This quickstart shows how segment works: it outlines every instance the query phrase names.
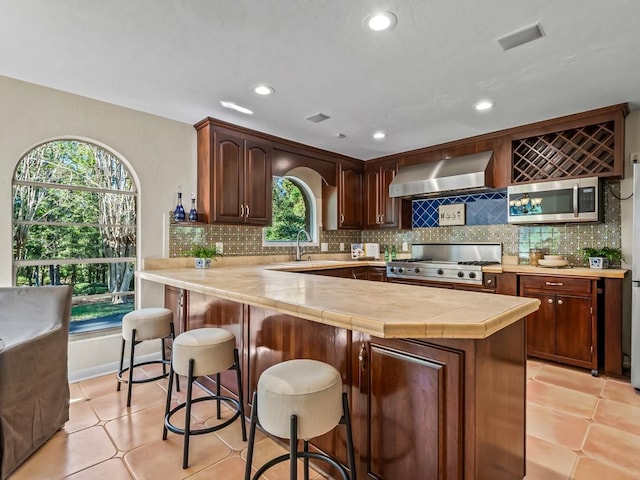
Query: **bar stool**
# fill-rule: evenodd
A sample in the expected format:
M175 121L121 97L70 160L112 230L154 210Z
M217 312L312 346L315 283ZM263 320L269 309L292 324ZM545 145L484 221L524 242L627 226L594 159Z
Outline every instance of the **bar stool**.
M128 383L127 400L127 407L131 406L132 384L151 382L168 376L166 365L170 363L166 358L165 349L165 338L174 339L173 312L165 308L143 308L126 314L122 320L122 343L119 368L117 375L117 391L120 391L122 383ZM135 363L135 347L142 342L155 339L161 339L162 345L162 359ZM162 374L154 377L134 380L133 376L135 367L157 363L162 364ZM129 367L124 368L124 359L125 345L127 341L131 342L130 350ZM129 371L128 378L123 378L123 373Z
M290 480L297 480L297 459L301 457L304 461L304 479L309 480L309 459L325 461L337 469L344 480L356 479L356 470L351 425L347 394L343 392L341 375L334 367L319 361L307 359L296 359L277 364L264 371L258 381L258 388L253 397L248 446L244 480L257 479L270 468L283 461L290 460ZM339 424L345 424L347 455L351 477L345 468L334 458L325 454L309 452L308 439L327 433ZM263 464L251 478L251 470L256 429L258 425L266 432L275 436L290 440L290 451ZM298 451L298 438L303 438L303 451Z
M166 440L168 430L174 433L184 435L183 454L183 470L188 467L189 441L191 435L199 435L213 432L228 426L240 416L243 442L247 439L243 410L244 401L238 350L235 347L235 336L227 330L220 328L200 328L185 332L177 336L174 341L168 390L167 394L163 435L163 440ZM221 419L221 402L231 405L236 411L229 419L215 426L201 428L195 430L191 429L191 408L194 403L215 400L217 404L217 419ZM192 399L193 382L197 377L216 374L216 393L207 397ZM173 374L187 376L187 392L185 402L170 410L171 397L173 380ZM226 370L236 370L238 393L238 399L221 395L220 386L220 373ZM171 424L171 417L182 408L186 409L184 429Z

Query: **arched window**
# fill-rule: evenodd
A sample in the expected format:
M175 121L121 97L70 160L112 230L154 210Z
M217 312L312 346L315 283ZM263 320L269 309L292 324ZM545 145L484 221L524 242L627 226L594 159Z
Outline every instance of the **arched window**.
M71 333L118 326L123 315L134 308L134 277L136 256L137 206L137 194L135 183L125 165L108 150L90 143L70 139L47 142L26 153L19 161L13 177L13 246L14 284L34 286L58 284L70 284L74 287Z
M274 177L273 184L272 225L265 228L264 243L281 246L295 243L299 230L304 230L310 234L312 239L317 239L316 214L315 199L311 190L307 184L298 178L290 176ZM302 240L306 240L304 236L300 236Z

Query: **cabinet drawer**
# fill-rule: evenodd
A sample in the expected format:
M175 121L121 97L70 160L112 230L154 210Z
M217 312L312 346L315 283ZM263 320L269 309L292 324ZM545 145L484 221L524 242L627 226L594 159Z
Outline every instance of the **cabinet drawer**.
M561 293L572 292L590 294L592 291L592 279L554 276L531 276L521 275L520 282L521 289L528 290L534 289L539 290L547 290L556 293Z

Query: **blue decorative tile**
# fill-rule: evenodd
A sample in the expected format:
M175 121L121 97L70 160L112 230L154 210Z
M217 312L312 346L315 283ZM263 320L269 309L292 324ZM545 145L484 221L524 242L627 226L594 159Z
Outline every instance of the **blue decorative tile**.
M413 201L412 223L414 228L420 228L435 227L439 226L438 219L438 207L441 205L463 203L466 205L466 225L482 225L507 224L507 204L506 191L501 190L490 192L432 199L416 200Z

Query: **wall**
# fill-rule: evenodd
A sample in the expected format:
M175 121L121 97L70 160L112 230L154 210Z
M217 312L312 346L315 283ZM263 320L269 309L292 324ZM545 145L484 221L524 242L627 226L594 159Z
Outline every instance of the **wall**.
M16 164L23 154L39 144L52 139L73 137L93 142L112 151L127 164L134 173L140 193L138 243L138 257L159 257L165 250L164 239L166 235L164 217L175 202L177 185L182 184L185 192L196 191L196 135L193 126L109 104L6 78L0 76L0 202L0 249L0 286L12 285L12 238L11 234L12 200L11 182ZM96 373L93 369L109 361L114 365L119 349L113 350L104 338L94 338L90 336L74 336L70 346L70 373L74 376L79 370ZM149 283L137 286L137 301L142 306L162 304L163 290ZM73 341L82 342L82 352L92 352L93 362L77 351Z

